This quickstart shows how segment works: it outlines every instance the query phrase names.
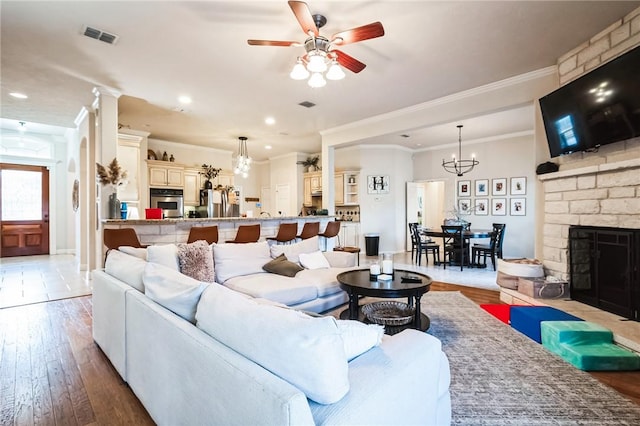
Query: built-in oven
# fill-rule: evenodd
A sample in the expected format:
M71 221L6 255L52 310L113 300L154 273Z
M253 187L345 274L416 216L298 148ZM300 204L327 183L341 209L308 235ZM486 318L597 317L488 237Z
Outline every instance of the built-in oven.
M182 218L184 214L184 204L183 189L150 188L150 208L158 208L162 209L163 218Z

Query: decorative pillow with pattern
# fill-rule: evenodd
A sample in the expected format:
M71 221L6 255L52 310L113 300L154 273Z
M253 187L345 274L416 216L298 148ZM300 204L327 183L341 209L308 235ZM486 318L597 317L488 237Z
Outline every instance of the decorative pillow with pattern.
M177 244L177 248L180 272L183 274L200 281L211 283L215 281L214 267L211 247L205 240L199 240L192 243L183 243Z

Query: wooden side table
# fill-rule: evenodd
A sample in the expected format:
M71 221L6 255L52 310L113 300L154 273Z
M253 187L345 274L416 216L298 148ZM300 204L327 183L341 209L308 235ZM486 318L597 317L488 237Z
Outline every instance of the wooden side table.
M352 247L346 246L348 247L335 247L334 246L333 251L341 251L351 253L355 253L357 258L357 264L359 267L359 254L361 250L359 247Z

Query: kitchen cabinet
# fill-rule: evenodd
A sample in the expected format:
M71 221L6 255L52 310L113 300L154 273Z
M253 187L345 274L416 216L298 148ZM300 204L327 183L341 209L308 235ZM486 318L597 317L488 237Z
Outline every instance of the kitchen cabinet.
M335 187L335 206L348 205L358 205L359 177L359 173L355 171L344 171L342 172L337 172L334 177Z
M313 194L322 192L322 172L309 172L303 174L303 202L304 206L309 207L313 206Z
M224 187L230 187L234 186L234 176L233 172L229 171L221 171L216 178L215 183L216 185L220 185Z
M184 166L167 164L167 162L161 161L148 160L149 184L150 187L173 187L182 189L184 185Z
M342 221L341 223L339 235L339 241L341 246L350 247L360 247L360 223L356 222Z
M188 169L188 168L184 170L184 206L199 206L200 200L200 191L202 184L200 172L201 168L195 169Z
M119 187L117 192L118 198L121 202L125 202L128 206L140 209L147 204L148 193L147 188L147 181L145 172L143 159L147 150L147 143L148 132L136 131L127 129L126 132L119 132L117 142L117 158L122 169L127 171L127 177L128 183Z

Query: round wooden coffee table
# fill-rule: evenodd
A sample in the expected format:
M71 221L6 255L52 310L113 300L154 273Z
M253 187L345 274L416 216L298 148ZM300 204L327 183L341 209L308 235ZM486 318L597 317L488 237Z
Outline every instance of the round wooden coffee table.
M357 269L337 274L337 279L342 289L346 291L349 297L349 307L339 314L341 319L349 319L369 322L362 312L358 302L359 296L368 296L380 298L393 298L408 297L408 306L415 306L415 312L413 321L406 325L396 326L385 325L385 334L394 334L406 328L411 327L425 332L430 326L430 320L425 314L421 313L420 302L422 295L429 291L432 280L429 276L411 271L395 269L393 279L389 281L370 280L369 269ZM403 277L410 277L417 278L421 282L403 282Z

